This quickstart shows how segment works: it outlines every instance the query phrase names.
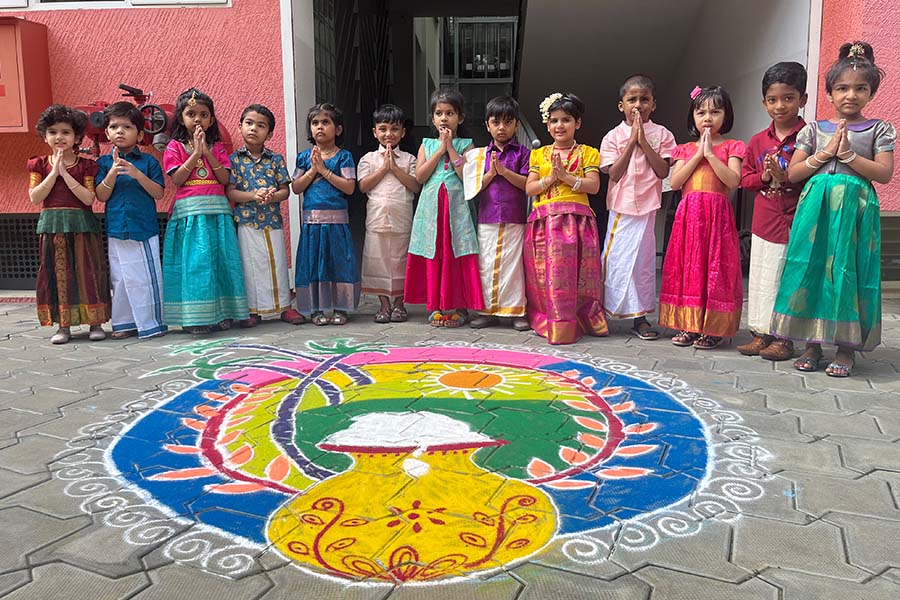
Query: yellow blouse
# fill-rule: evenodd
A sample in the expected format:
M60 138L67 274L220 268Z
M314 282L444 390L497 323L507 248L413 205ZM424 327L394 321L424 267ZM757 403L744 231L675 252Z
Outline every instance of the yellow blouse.
M572 155L564 156L563 163L567 172L582 178L588 173L592 171L600 173L600 155L598 149L587 145L579 144ZM536 207L551 203L564 202L576 203L589 206L588 197L586 193L573 191L569 185L559 181L555 181L535 200L534 205ZM538 174L542 177L552 174L552 144L531 151L529 172Z

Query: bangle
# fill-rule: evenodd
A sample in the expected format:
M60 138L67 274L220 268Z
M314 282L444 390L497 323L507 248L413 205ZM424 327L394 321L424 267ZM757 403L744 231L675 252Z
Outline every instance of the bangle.
M191 173L191 169L187 167L185 163L184 163L180 165L179 168L183 168L189 174Z
M581 177L576 176L575 181L571 188L574 191L578 191L580 188L582 184L583 180Z
M222 170L224 167L221 165L218 166L220 167L213 167L212 170L215 171Z
M541 188L541 190L546 190L548 186L546 182L546 177L541 177L540 181L539 181Z
M323 175L323 177L328 181L330 181L331 175L333 174L332 171L328 170L327 169Z
M805 164L809 169L813 170L817 170L821 167L821 163L819 166L815 165L811 164L810 160L813 156L806 157Z
M856 159L858 155L856 152L852 152L852 154L849 158L843 159L845 158L839 158L839 162L846 164L851 162Z
M106 183L104 179L103 181L100 182L100 184L108 189L113 190L114 188Z
M451 161L451 163L454 167L458 167L464 164L465 162L465 158L464 156L460 156L455 160Z
M839 158L839 159L843 157L842 155L849 154L855 154L855 152L851 149L848 150L843 152L840 152L835 155Z

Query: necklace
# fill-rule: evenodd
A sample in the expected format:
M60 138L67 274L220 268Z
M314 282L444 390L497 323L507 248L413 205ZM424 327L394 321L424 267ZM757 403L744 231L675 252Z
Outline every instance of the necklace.
M63 160L62 165L66 170L70 169L77 164L79 160L79 156L76 156L71 164L66 164L64 157ZM48 158L50 162L51 166L55 166L54 158L51 156Z
M202 156L196 161L195 167L196 171L198 177L202 179L206 178L209 174L207 168L206 170L205 162ZM192 143L188 141L187 146L191 153L195 152L194 151L194 147Z
M577 142L573 141L573 145L568 148L560 148L554 144L552 147L552 152L556 152L562 159L562 151L568 150L569 152L567 156L562 160L564 165L568 171L568 169L571 159L575 152L578 146Z
M320 147L319 151L320 155L323 160L326 160L330 158L336 154L339 150L340 149L336 147L330 151L326 151L321 149Z

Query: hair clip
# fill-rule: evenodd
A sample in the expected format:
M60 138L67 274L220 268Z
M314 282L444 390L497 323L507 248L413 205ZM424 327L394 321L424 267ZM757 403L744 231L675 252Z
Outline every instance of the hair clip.
M699 86L695 86L690 93L690 96L692 100L696 99L702 92L702 88Z
M191 96L187 103L187 105L192 107L196 105L197 103L196 99L195 98L196 94L196 90L192 90Z
M542 122L546 124L549 119L549 110L553 103L562 98L563 98L563 94L558 92L551 94L542 101L539 106L540 114L541 112Z
M865 51L864 46L858 42L853 44L850 48L848 52L848 56L854 58L865 57Z

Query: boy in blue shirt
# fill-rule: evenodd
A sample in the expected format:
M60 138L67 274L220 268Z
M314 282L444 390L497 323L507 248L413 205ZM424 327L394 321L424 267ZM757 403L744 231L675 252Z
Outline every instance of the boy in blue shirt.
M109 244L109 260L113 296L112 309L112 339L121 339L136 335L141 339L164 334L167 330L163 315L162 285L156 201L163 197L165 183L162 169L156 158L139 150L137 146L143 136L144 118L137 106L127 102L117 102L104 109L104 122L107 136L114 147L112 154L101 156L97 161L98 167L96 193L97 199L106 204L106 225Z

